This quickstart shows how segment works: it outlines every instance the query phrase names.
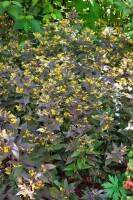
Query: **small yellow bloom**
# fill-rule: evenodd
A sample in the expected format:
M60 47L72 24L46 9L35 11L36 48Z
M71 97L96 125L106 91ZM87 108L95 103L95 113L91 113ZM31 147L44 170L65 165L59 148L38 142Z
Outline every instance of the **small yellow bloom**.
M17 121L17 119L15 118L11 118L10 122L13 124L15 124Z
M3 129L0 134L3 136L6 136L6 131L7 130Z
M9 169L7 168L5 168L5 173L8 175L11 173Z
M64 188L60 187L60 191L63 191L63 189Z
M16 89L16 93L23 93L24 89L23 88L19 88L17 85Z
M3 153L8 153L9 151L10 146L4 146L3 151L5 152Z
M110 127L108 124L104 126L103 130L108 130Z
M42 172L46 172L46 167L43 165L41 165L41 170Z
M29 174L32 176L36 175L36 172L33 170L29 170Z
M60 123L64 122L63 121L63 119L61 118L56 117L56 119L55 117L56 121L58 121Z
M15 106L17 111L21 111L22 109L23 108L19 105L17 105Z
M53 109L51 109L51 112L54 116L56 113L57 112Z
M19 183L22 183L22 178L20 177L18 177L17 180Z
M34 37L37 39L42 37L43 36L39 33L33 33Z

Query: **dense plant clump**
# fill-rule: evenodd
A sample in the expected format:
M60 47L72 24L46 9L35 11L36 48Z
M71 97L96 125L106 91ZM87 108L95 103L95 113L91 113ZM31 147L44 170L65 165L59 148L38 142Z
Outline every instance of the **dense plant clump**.
M66 19L56 23L52 23L48 21L44 26L44 32L25 35L21 32L16 32L6 26L8 22L1 25L5 31L1 32L0 37L1 44L0 49L0 141L0 188L1 198L21 200L36 199L74 199L105 199L104 190L98 190L107 179L108 174L121 174L126 170L125 156L133 141L131 135L132 130L129 126L132 114L133 57L133 53L131 49L133 41L126 36L120 29L105 29L97 36L88 28L82 30L80 20L71 21L71 19Z

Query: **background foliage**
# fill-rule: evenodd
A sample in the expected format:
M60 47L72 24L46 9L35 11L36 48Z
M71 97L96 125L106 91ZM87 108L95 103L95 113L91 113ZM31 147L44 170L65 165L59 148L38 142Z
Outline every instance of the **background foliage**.
M41 32L41 25L40 27L41 22L49 19L54 20L60 20L73 8L76 10L79 16L83 21L83 26L87 26L96 31L99 29L94 28L94 24L101 19L106 22L106 26L119 27L123 27L126 32L131 36L133 35L133 1L131 0L84 0L72 0L68 1L62 0L44 0L46 1L38 0L23 0L9 1L1 0L0 5L0 13L1 15L7 12L14 22L14 29L23 29L27 31L31 29L34 32Z

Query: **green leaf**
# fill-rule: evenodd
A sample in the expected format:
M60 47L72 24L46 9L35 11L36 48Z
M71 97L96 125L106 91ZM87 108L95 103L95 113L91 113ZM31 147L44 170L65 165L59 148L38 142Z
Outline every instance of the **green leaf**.
M64 168L64 171L69 171L74 170L75 166L74 165L76 164L73 163Z
M114 200L119 200L121 196L119 192L114 192L114 194L112 196Z
M17 167L19 168L15 168L13 174L13 178L15 179L23 172L23 168L21 167Z
M79 169L82 169L82 163L80 159L77 160L77 165Z
M114 190L112 189L107 189L105 195L108 197L112 197L112 196L114 192Z
M43 21L45 21L49 20L49 19L51 16L52 15L48 14L43 17Z
M89 6L88 2L86 2L82 0L76 0L75 3L75 5L74 5L77 11L83 11L85 9L89 8Z
M126 4L122 1L116 1L115 0L114 5L115 3L118 11L122 11L126 9Z
M0 15L1 15L5 12L6 8L3 7L3 2L0 2Z
M35 6L38 2L40 0L32 0L32 6Z
M123 11L122 18L124 18L128 16L130 13L131 15L131 10L127 9L124 9Z
M19 47L24 48L26 44L26 41L22 41L19 45Z
M28 19L33 19L35 18L31 15L29 15L24 18Z
M55 13L51 13L52 18L55 19L56 19L56 14Z
M22 5L17 1L12 1L12 3L20 7L22 7Z
M0 194L3 194L7 186L8 185L3 184L5 185L0 186Z
M33 31L34 32L40 32L41 31L41 27L40 23L36 20L32 19L34 20L30 20L30 24Z
M56 186L60 187L59 188L63 185L57 180L54 181L54 182Z
M20 20L16 20L14 26L13 27L15 30L20 29L24 28L23 27L23 20L25 19L18 19Z
M44 8L43 14L44 13L45 14L52 13L54 10L53 6L51 4L47 6Z
M60 10L54 9L54 13L56 14L56 19L63 19L63 17Z
M29 20L28 19L24 19L22 27L23 27L26 32L28 32L29 29L31 24Z
M114 177L109 175L109 179L111 183L112 182L114 185L118 185L118 179L115 175Z
M131 37L133 36L133 31L129 31L127 34Z
M81 169L87 169L91 167L87 164L84 164L84 162Z
M127 24L126 23L125 28L133 28L133 22L131 22Z
M52 186L49 190L51 197L56 198L56 199L59 198L59 190L57 188L53 187Z
M11 1L5 1L1 4L3 4L3 8L4 8L8 7L11 3Z
M98 16L97 16L92 12L89 13L84 15L84 13L82 16L84 21L88 24L90 24L91 27L94 27L95 21L99 20L98 19Z
M97 17L99 14L100 7L98 3L94 2L93 3L90 7L90 12L93 11Z
M60 6L62 5L60 1L55 1L54 4Z
M36 17L38 16L40 10L39 7L33 7L31 6L28 11L28 14L32 15Z
M19 14L22 14L22 12L21 8L15 5L10 5L7 9L8 14L12 17L17 18Z
M62 160L61 156L58 154L54 154L56 155L52 155L51 158L53 160Z
M65 174L67 176L71 176L71 177L75 174L71 171L66 171Z
M74 151L71 156L71 158L78 156L81 152L79 151Z
M112 183L108 182L105 183L101 185L106 189L108 188L112 188L113 187Z
M25 18L25 16L23 15L18 15L17 18L17 20L21 20Z
M73 3L75 2L67 1L66 6L70 7L74 7L75 4Z

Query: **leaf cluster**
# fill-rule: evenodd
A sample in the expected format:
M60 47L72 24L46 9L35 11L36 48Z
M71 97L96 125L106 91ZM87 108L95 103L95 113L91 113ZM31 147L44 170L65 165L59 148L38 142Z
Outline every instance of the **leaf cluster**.
M55 0L54 1L48 0L43 1L39 0L21 0L11 1L1 0L0 5L0 15L2 15L6 12L13 19L14 23L14 29L24 29L25 31L40 32L42 31L42 25L41 27L42 22L46 22L48 20L56 21L61 20L68 15L68 13L72 10L71 18L75 17L75 10L78 14L78 16L83 22L82 26L86 26L98 32L99 30L94 25L99 23L99 20L105 22L106 26L115 27L122 27L132 38L133 34L133 4L132 0L126 0L128 1L120 0L108 0L110 1L104 0L69 0L71 1ZM102 27L102 22L100 24Z

